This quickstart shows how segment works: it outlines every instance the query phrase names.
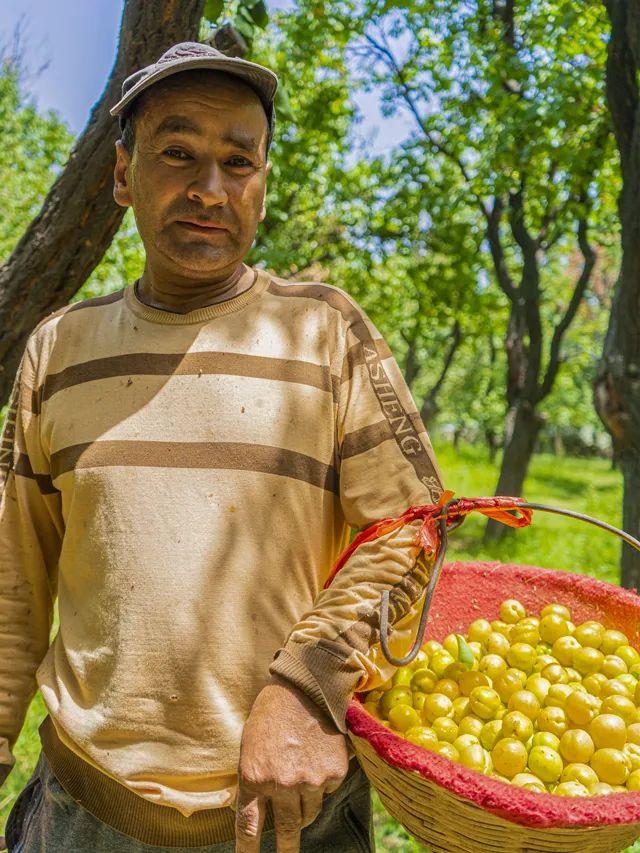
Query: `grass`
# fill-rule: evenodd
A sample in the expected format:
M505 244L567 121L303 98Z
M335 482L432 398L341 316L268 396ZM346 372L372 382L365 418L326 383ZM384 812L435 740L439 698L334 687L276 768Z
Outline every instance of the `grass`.
M543 513L536 513L531 527L517 531L491 547L483 547L481 539L485 521L479 516L471 516L451 536L447 559L482 559L529 564L590 574L613 583L619 583L620 541L602 530L580 522ZM533 459L525 490L526 499L581 511L619 527L621 523L622 478L606 460L562 458L549 455L539 455ZM450 445L436 446L436 452L446 485L455 491L456 497L492 495L497 479L497 470L481 447L460 446L456 451ZM4 826L11 805L31 774L38 758L40 746L37 728L47 712L38 692L30 707L23 729L15 747L16 765L0 794L0 828ZM416 853L427 850L409 837L386 813L374 794L376 841L378 850L398 850L404 853ZM639 842L625 853L640 853ZM57 630L57 618L52 631L52 638Z

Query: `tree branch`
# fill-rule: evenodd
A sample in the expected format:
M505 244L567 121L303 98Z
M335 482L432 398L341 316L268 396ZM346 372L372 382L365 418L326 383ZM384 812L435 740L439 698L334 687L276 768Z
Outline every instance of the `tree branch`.
M453 325L450 335L450 345L447 353L445 357L443 368L436 382L429 393L432 398L438 393L445 379L452 362L454 356L462 341L461 325L457 317Z
M431 419L438 410L436 398L444 382L454 356L462 341L461 327L458 319L456 317L450 336L450 343L440 375L424 399L421 409L421 418L425 423Z
M596 260L596 254L588 240L588 226L587 219L583 215L578 224L578 242L583 259L583 265L566 312L554 330L550 347L550 355L548 367L538 395L539 401L545 398L551 391L559 369L560 361L560 350L564 334L571 324L574 318L588 286Z
M464 164L456 154L450 150L441 138L436 138L435 134L427 128L425 120L421 116L410 87L402 70L388 44L382 44L374 39L370 34L364 32L364 37L393 74L399 85L400 92L415 120L428 141L438 152L443 154L447 157L457 166L466 182L470 183L471 178Z
M205 0L127 0L122 15L117 54L111 73L100 98L91 111L86 128L77 140L66 165L48 193L38 214L26 230L9 259L0 269L0 327L4 331L0 341L0 400L7 397L28 336L40 320L53 311L67 304L101 260L126 212L113 201L114 142L119 136L117 120L109 115L109 108L120 99L122 80L135 69L148 65L173 43L197 39Z
M501 0L501 2L494 0L493 5L493 16L502 22L505 42L511 48L515 50L515 0Z
M417 358L417 352L416 336L410 338L403 333L402 332L404 338L407 342L408 346L405 362L405 368L404 373L406 384L411 391L414 382L419 372L420 368Z
M540 311L539 271L537 258L538 244L527 229L524 217L524 204L525 178L522 177L519 190L509 193L509 220L512 233L522 252L523 262L519 294L523 302L523 314L526 324L529 338L525 376L524 394L530 400L534 398L538 391L538 378L542 360L543 332Z
M505 208L504 200L497 195L493 201L493 205L490 209L483 205L481 209L487 223L486 235L489 245L498 284L513 304L518 298L517 288L508 270L500 233L500 221Z

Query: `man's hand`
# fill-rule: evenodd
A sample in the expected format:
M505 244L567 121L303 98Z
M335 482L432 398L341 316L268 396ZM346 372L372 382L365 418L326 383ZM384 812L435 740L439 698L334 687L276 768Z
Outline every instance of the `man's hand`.
M323 794L336 791L348 772L348 751L345 737L310 699L291 684L274 676L271 683L262 690L256 699L243 731L239 768L238 793L236 808L236 853L258 853L267 799L272 799L278 853L297 853L300 848L300 835L302 828L312 823L322 808Z

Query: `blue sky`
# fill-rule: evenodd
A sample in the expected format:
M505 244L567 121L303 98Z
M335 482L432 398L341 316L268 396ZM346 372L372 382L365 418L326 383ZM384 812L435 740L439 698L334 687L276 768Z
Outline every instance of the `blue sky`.
M27 86L40 110L54 109L76 135L85 125L93 105L100 97L114 62L123 0L58 0L57 4L48 0L14 0L11 4L5 2L0 13L0 43L5 44L11 39L18 21L22 22L22 44L25 50L25 61L32 74ZM386 118L381 115L376 94L358 93L355 101L365 120L357 127L358 138L377 132L374 141L367 145L367 151L374 154L387 152L406 136L411 124L408 118ZM269 9L282 8L291 4L291 0L266 0ZM44 63L49 63L41 73L36 73Z

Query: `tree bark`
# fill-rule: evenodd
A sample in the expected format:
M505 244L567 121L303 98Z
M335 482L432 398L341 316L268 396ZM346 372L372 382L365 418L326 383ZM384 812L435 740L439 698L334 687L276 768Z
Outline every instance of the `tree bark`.
M640 454L635 452L631 454L623 454L620 466L624 477L623 500L623 529L640 540ZM621 563L621 576L623 585L630 588L640 589L640 567L639 552L622 542Z
M623 525L625 530L636 537L640 537L640 208L638 201L640 190L640 102L637 79L640 68L640 8L637 3L626 0L607 0L606 5L612 27L608 50L606 77L608 102L620 156L623 184L618 206L621 225L622 261L614 295L602 357L594 383L594 403L599 416L612 438L613 452L612 464L618 463L624 479L623 502ZM630 546L622 544L621 581L625 587L640 589L640 553Z
M414 382L420 370L420 365L417 356L417 333L415 329L412 337L402 334L408 345L404 373L406 384L411 391Z
M496 494L506 496L520 496L530 461L534 451L537 437L544 420L527 401L520 401L507 414L507 433L499 479L496 488ZM485 530L485 542L499 541L507 529L505 525L490 519Z
M40 212L27 229L9 259L0 270L0 400L6 400L28 336L38 322L48 314L67 304L101 260L120 224L125 211L113 200L113 170L115 163L115 141L119 135L117 119L109 116L109 109L120 99L122 80L135 70L153 62L174 43L197 39L205 0L127 0L123 10L117 54L111 73L100 98L92 110L86 128L78 139L65 166L46 197Z
M500 444L499 439L494 430L488 427L486 427L484 431L485 441L486 442L489 454L489 461L492 465L495 461Z
M537 410L540 404L552 390L561 362L561 346L564 335L574 319L591 277L596 260L595 253L589 243L586 212L579 218L577 229L577 240L583 259L583 265L565 312L554 328L549 353L549 361L544 374L542 370L542 329L539 262L537 256L540 245L540 237L534 238L524 225L523 189L509 196L509 221L512 234L522 253L523 262L521 279L517 287L508 279L501 286L512 302L506 337L507 371L506 393L508 408L505 431L504 451L495 495L520 496L525 475L535 448L536 439L544 420ZM492 246L497 275L500 282L500 262L504 255L496 216L501 215L503 206L497 198L488 217L488 237ZM505 525L489 520L485 529L485 542L499 541L508 531ZM580 201L586 204L586 189L581 194ZM522 436L517 435L519 429L523 430Z

